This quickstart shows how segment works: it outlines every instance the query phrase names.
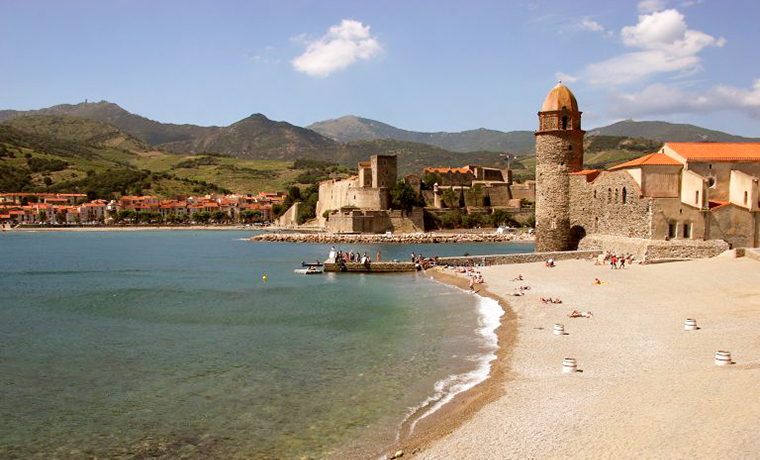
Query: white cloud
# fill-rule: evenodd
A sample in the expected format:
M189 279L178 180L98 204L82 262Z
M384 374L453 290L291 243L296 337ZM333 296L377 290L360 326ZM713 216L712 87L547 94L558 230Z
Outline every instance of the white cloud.
M604 32L605 28L600 24L595 21L591 20L585 17L579 24L579 28L582 30L586 30L596 32Z
M689 29L682 14L676 10L670 9L640 16L637 25L622 27L621 36L624 45L640 50L623 54L604 61L588 65L583 73L584 78L596 85L613 86L634 83L655 75L676 72L680 75L689 75L701 70L701 60L698 54L708 46L724 46L725 38L716 38L700 31Z
M380 43L370 35L370 28L355 20L343 19L339 25L331 26L325 35L318 40L308 41L301 35L296 40L303 41L307 46L305 52L291 61L294 68L298 71L311 76L326 77L335 72L344 69L360 59L364 60L369 59L379 54L382 50Z
M559 80L564 82L571 83L578 81L578 77L562 72L557 72L554 76Z
M726 110L740 110L745 112L753 118L760 118L760 78L755 80L751 88L746 89L723 85L718 85L703 92L690 92L684 91L678 86L656 83L648 86L643 90L637 93L618 93L613 96L613 114L629 117L648 115L662 115L698 112L705 113Z
M650 13L660 11L666 8L667 0L641 0L637 6L638 10L643 13Z

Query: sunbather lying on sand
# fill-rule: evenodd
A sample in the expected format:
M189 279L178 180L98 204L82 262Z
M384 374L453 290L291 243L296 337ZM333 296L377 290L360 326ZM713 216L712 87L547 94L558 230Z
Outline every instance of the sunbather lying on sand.
M597 278L595 278L594 282L591 284L596 285L605 285L608 283L602 281Z
M521 274L517 274L519 275L511 280L514 281L522 281L524 279L522 275Z
M594 316L592 312L588 311L583 311L583 312L576 310L574 310L566 316L573 318L580 317L591 318Z
M524 292L516 291L511 293L508 295L515 296L523 296L525 295Z
M541 297L540 299L543 303L550 304L561 304L562 302L560 299L556 298L547 298Z

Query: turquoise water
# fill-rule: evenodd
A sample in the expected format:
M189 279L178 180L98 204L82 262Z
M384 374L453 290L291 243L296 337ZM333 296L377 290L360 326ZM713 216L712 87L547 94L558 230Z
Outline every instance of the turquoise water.
M286 459L371 456L395 437L400 424L412 409L434 393L435 383L474 369L477 357L492 350L476 332L482 322L476 311L477 297L438 284L419 274L371 275L332 274L305 276L292 273L302 260L324 259L330 245L255 243L240 240L251 232L108 232L99 233L0 233L0 458L18 459L87 458ZM407 258L412 251L432 256L532 251L531 244L438 245L352 245L340 249L383 253L383 260Z

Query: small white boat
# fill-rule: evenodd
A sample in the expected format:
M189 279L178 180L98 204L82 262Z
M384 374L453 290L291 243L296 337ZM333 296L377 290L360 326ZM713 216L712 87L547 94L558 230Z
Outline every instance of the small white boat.
M311 267L300 269L296 269L295 268L294 273L299 274L303 274L307 275L312 274L319 274L323 273L323 271L322 267L310 266Z

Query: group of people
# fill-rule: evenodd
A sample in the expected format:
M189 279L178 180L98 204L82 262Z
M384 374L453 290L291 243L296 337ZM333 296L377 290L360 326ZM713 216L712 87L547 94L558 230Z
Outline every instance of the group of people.
M633 254L629 253L624 253L619 255L614 252L607 251L596 258L595 265L601 265L603 266L609 264L612 269L624 269L627 264L632 265L634 259Z
M332 259L337 263L347 263L351 262L356 263L360 263L364 265L369 265L372 261L371 257L366 251L362 254L357 251L356 252L352 251L344 252L340 250L336 250L335 247L332 247L327 258ZM380 252L378 252L375 261L380 261Z
M415 269L418 271L422 270L426 270L432 266L437 265L437 256L432 258L427 258L422 254L416 255L413 251L411 254L411 262L415 264Z

